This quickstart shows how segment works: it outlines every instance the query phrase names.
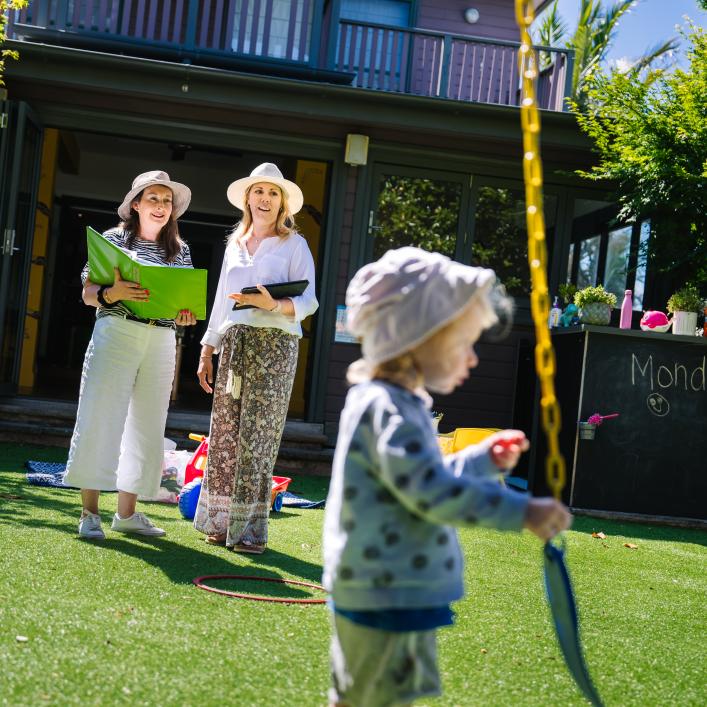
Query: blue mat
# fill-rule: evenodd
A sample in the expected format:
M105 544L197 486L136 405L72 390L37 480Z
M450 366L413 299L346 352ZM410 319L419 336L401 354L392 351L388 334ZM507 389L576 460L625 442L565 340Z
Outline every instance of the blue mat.
M323 508L325 504L325 500L317 501L313 501L305 499L287 491L283 492L283 507L306 509L310 509Z
M25 466L28 470L26 476L28 484L40 486L76 489L78 487L69 486L64 483L63 479L66 469L66 463L34 461L26 461Z
M78 488L66 485L63 480L66 468L64 463L34 461L27 461L24 466L29 470L26 475L28 483L32 485L72 489ZM306 509L324 508L325 500L317 501L308 500L287 491L283 493L283 507Z

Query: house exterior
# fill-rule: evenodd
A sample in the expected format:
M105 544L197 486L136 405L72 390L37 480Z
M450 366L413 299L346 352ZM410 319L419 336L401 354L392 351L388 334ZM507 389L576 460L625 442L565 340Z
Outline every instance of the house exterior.
M316 256L320 310L306 325L290 417L321 424L332 439L346 392L345 370L360 352L341 329L346 284L355 270L389 248L409 244L439 250L458 260L495 267L518 302L515 321L503 340L485 339L479 346L481 365L462 389L435 402L446 430L457 426L520 427L530 433L535 393L532 322L529 315L517 65L517 31L512 2L441 0L38 0L10 17L8 46L21 52L21 61L8 64L0 157L0 226L4 235L0 289L0 395L31 395L76 399L82 358L92 328L93 312L80 302L80 271L85 261L85 225L101 230L117 223L115 210L136 173L161 168L193 189L192 206L180 223L196 266L209 268L209 299L213 298L227 232L239 218L224 198L227 185L263 161L273 161L303 188L306 204L297 221ZM550 289L568 279L601 281L612 272L616 289L645 286L636 254L641 224L614 227L615 208L602 189L588 187L571 173L591 163L590 147L564 106L573 56L566 49L545 48L538 90L542 108ZM183 335L174 405L207 411L211 401L195 385L199 342L205 323Z

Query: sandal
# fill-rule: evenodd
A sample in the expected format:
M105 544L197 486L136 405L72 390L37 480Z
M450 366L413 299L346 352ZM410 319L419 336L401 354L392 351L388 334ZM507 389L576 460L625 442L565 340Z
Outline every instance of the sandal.
M259 545L251 543L244 542L228 547L235 552L245 553L250 554L263 554L266 548L266 545Z
M226 542L227 536L224 532L224 534L213 535L209 535L206 537L206 541L208 544L224 546Z

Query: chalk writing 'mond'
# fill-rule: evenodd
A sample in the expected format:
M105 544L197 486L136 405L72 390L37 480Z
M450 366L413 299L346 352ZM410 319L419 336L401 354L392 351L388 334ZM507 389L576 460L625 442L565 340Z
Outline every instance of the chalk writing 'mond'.
M640 375L638 382L647 377L651 390L654 390L656 383L659 388L684 388L685 390L700 391L706 391L706 368L707 356L703 356L702 363L690 371L684 364L675 363L670 367L662 364L654 368L653 356L649 355L643 366L636 354L632 354L631 373L632 385L637 385L637 371Z

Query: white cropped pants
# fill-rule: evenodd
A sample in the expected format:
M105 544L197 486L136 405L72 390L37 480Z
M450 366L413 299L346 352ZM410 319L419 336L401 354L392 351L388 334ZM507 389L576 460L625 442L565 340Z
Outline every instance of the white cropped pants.
M118 490L152 497L158 493L162 473L164 432L175 368L175 332L172 328L152 326L114 316L105 316L97 320L84 360L76 422L69 453L65 483L84 489L103 490Z

